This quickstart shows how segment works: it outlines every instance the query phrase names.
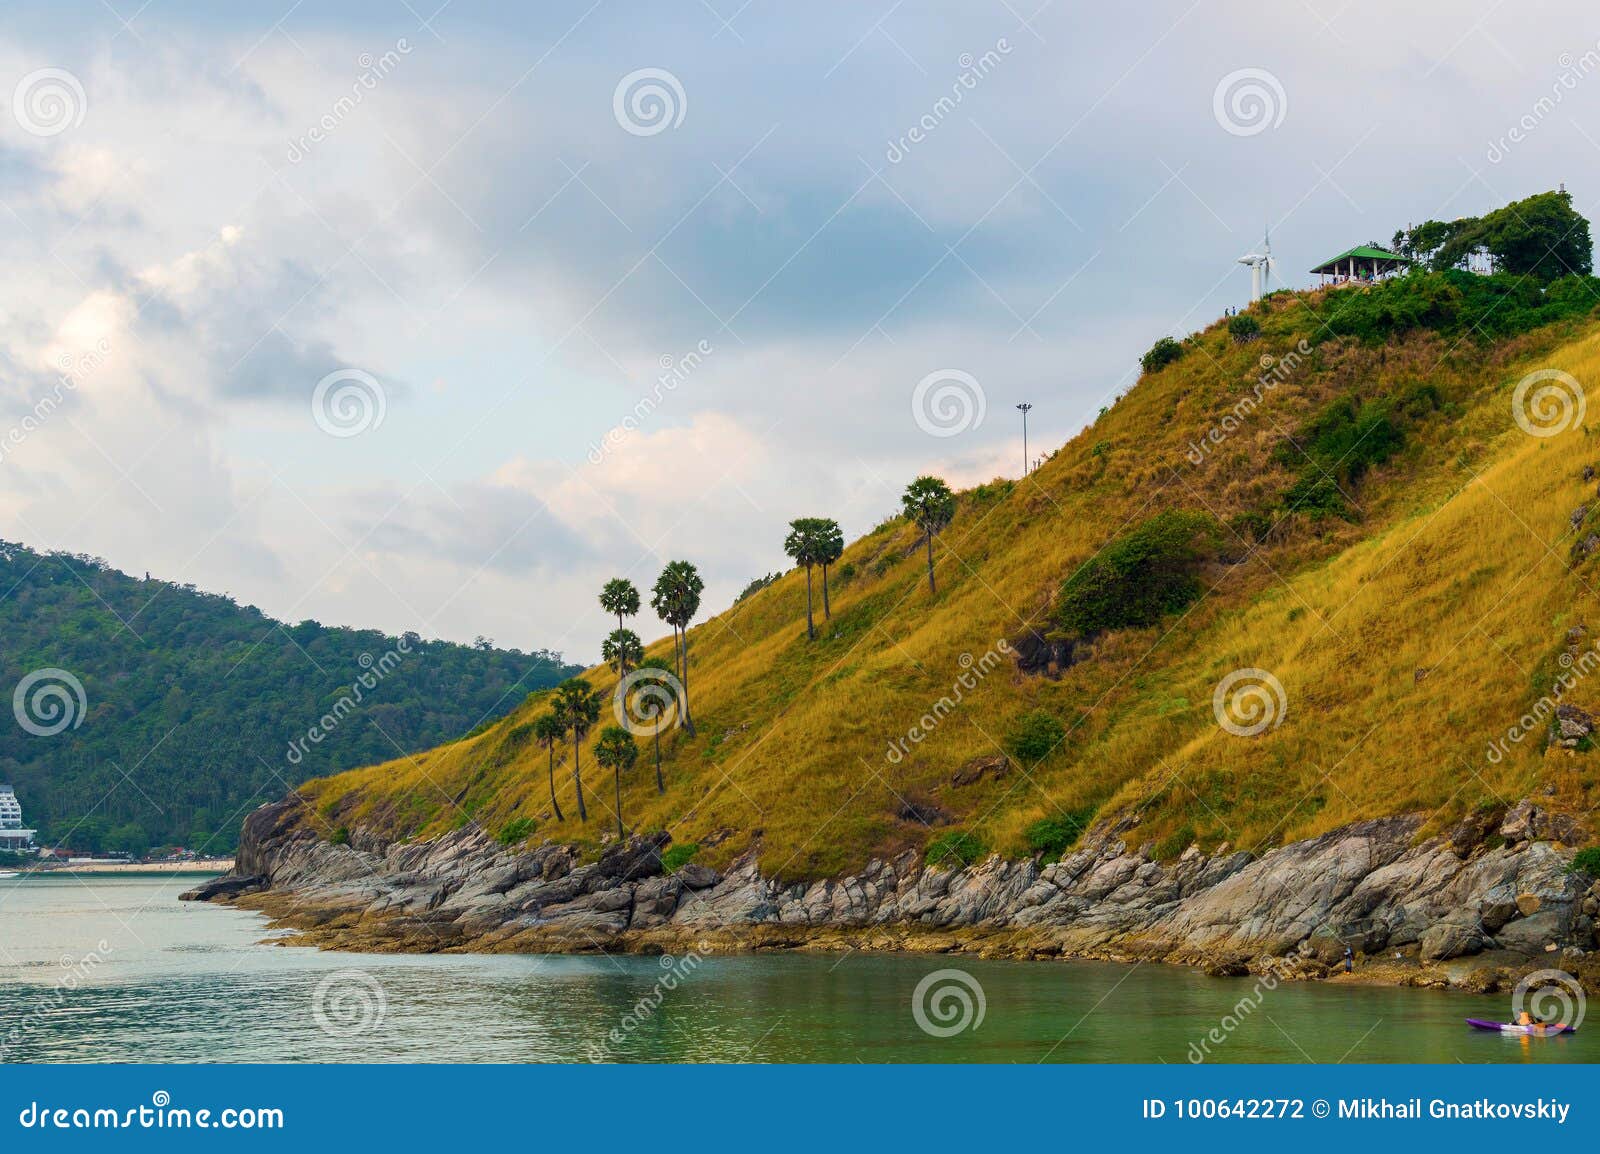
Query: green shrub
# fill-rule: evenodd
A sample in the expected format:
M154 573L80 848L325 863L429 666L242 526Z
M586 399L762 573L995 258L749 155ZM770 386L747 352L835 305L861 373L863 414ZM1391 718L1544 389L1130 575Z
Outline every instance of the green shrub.
M1446 336L1468 336L1481 343L1501 340L1565 319L1588 315L1593 309L1600 282L1588 275L1563 277L1542 288L1537 279L1502 273L1484 276L1457 270L1438 272L1415 272L1357 290L1335 293L1330 299L1330 310L1312 340L1319 341L1331 336L1351 336L1371 345L1412 330L1432 330Z
M662 855L662 868L669 873L674 872L690 862L697 855L701 848L700 843L680 843L671 845Z
M1574 857L1572 864L1573 869L1584 873L1593 878L1600 878L1600 846L1592 846L1579 851Z
M1144 372L1153 373L1182 356L1182 346L1175 340L1169 337L1161 337L1141 358L1141 366Z
M1248 343L1257 339L1261 331L1259 323L1251 316L1244 314L1238 314L1229 319L1228 330L1234 342L1239 344Z
M947 869L969 866L981 858L986 850L985 844L977 835L959 831L952 831L937 836L929 842L925 855L926 864Z
M350 831L347 826L341 825L334 830L329 840L331 845L348 845L350 838Z
M856 575L858 570L854 562L848 562L839 567L837 572L836 579L841 585L850 582Z
M1405 432L1388 399L1361 402L1349 395L1334 400L1276 448L1274 458L1300 474L1283 497L1286 508L1307 514L1314 520L1327 516L1353 517L1353 511L1345 494L1352 491L1370 467L1385 462L1405 445ZM1406 411L1429 412L1436 395L1427 387L1414 387L1401 402Z
M1035 821L1025 830L1025 836L1031 851L1049 860L1057 859L1074 846L1088 827L1096 812L1094 806Z
M508 846L516 844L525 840L536 830L538 824L533 818L521 817L510 821L502 828L497 836L497 840L501 845Z
M1015 719L1007 733L1007 745L1011 752L1030 767L1051 753L1063 740L1065 733L1062 725L1054 716L1042 710L1034 710Z
M1151 625L1192 602L1202 592L1198 573L1202 564L1216 554L1219 527L1209 515L1173 509L1151 517L1114 541L1065 580L1052 615L1062 630L1084 637L1115 628Z

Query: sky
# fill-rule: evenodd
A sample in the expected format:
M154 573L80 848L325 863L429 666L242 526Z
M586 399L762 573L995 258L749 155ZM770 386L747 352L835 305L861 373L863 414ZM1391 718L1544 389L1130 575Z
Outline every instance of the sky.
M854 537L895 512L905 483L930 471L960 485L1022 474L1021 401L1033 453L1063 444L1136 379L1138 357L1159 336L1191 333L1249 298L1249 272L1236 261L1271 236L1276 286L1303 287L1320 260L1416 221L1472 215L1563 183L1586 216L1600 211L1600 12L1584 3L1153 3L1132 8L1034 0L638 3L554 0L527 6L431 0L217 6L156 0L9 4L0 73L0 244L0 537L231 595L272 615L596 658L609 621L595 599L606 578L626 575L646 591L668 559L693 560L707 578L706 612L722 609L752 577L787 566L780 545L792 517L832 516Z

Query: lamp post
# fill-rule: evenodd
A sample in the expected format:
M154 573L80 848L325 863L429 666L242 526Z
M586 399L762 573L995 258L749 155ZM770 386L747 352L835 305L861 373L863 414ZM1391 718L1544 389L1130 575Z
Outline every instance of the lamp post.
M1027 439L1027 415L1033 406L1029 403L1020 403L1015 406L1022 414L1024 449L1024 477L1030 472Z

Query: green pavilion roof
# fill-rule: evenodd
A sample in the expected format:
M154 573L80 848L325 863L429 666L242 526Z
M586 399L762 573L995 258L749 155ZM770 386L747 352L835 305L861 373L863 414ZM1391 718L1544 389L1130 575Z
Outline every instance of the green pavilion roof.
M1365 245L1352 248L1324 262L1310 271L1314 274L1337 272L1341 264L1347 264L1353 258L1359 261L1378 261L1388 263L1409 263L1407 258L1385 249Z

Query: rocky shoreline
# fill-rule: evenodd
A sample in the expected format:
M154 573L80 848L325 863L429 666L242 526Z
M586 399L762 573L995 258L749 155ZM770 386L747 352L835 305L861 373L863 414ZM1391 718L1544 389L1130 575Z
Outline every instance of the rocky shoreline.
M719 873L696 863L663 873L664 833L613 845L597 861L581 862L576 848L554 842L514 852L471 826L427 843L391 843L364 827L352 828L347 844L328 843L300 825L304 802L292 796L248 816L233 873L183 895L187 900L224 901L266 912L277 926L300 931L285 942L374 952L667 952L789 949L925 951L999 957L1165 961L1223 974L1270 972L1285 978L1344 978L1342 960L1347 946L1357 958L1356 980L1493 990L1534 969L1562 968L1600 989L1596 931L1600 885L1571 869L1568 846L1587 839L1576 820L1526 800L1504 812L1478 814L1443 837L1420 838L1421 817L1372 819L1256 856L1224 848L1159 863L1131 844L1133 825L1099 826L1058 863L990 859L956 870L927 866L912 852L841 879L785 885L761 875L752 854Z

